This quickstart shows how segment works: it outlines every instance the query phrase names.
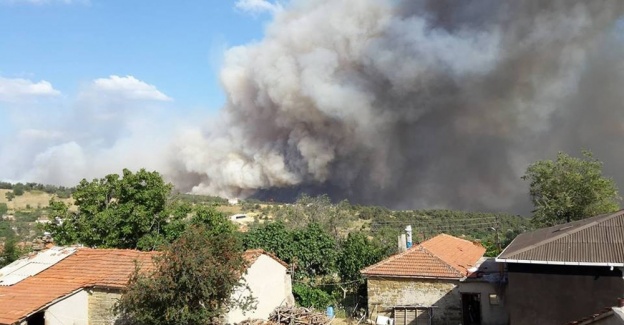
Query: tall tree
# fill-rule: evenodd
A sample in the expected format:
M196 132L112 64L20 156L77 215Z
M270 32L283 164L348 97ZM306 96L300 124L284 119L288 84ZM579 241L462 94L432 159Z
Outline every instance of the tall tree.
M530 195L535 208L533 222L540 226L549 226L581 219L618 210L620 199L617 188L613 180L602 175L602 162L593 157L590 152L584 150L582 158L576 158L560 152L555 161L549 160L541 160L530 165L522 179L530 181Z
M77 187L74 193L75 203L78 207L78 211L74 212L61 202L55 201L51 202L51 218L54 222L49 225L47 230L51 232L57 242L61 244L68 244L78 242L87 246L100 247L154 249L153 242L142 238L155 236L167 222L167 215L165 211L168 196L173 186L164 182L160 174L156 172L149 172L143 169L135 173L125 168L121 177L116 174L110 174L101 179L96 179L90 182L83 179Z
M116 309L126 324L155 325L217 324L222 316L233 306L246 310L253 306L254 300L250 295L232 294L246 287L241 278L247 267L247 263L243 257L238 240L234 233L228 231L218 234L212 231L220 227L212 228L204 224L198 224L190 227L155 259L155 269L151 272L137 269L131 279L127 290L119 300Z

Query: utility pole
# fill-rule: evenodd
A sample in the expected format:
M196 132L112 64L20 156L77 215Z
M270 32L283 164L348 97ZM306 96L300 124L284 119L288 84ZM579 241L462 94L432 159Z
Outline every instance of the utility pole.
M501 245L499 237L499 232L500 226L499 217L497 214L496 219L495 237L495 239L497 244L497 248L499 253L503 250L501 250Z

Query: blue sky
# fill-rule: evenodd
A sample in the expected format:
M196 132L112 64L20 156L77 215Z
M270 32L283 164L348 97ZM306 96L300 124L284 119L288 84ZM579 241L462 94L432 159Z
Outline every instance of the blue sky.
M235 1L174 0L92 0L86 1L52 0L0 0L0 76L7 78L22 78L34 81L47 80L55 89L68 96L75 94L82 85L94 79L115 75L123 76L130 75L155 86L162 92L175 99L178 109L197 106L215 109L223 103L223 97L218 80L219 61L223 50L229 46L242 44L261 38L267 14L248 12L236 7Z
M191 120L196 125L210 122L224 104L225 97L219 81L219 73L224 52L230 47L251 44L262 39L265 27L282 5L266 0L238 0L222 1L188 0L0 0L0 180L19 181L39 181L52 184L73 185L83 176L98 177L125 167L158 169L164 164L161 150L180 129L185 129Z

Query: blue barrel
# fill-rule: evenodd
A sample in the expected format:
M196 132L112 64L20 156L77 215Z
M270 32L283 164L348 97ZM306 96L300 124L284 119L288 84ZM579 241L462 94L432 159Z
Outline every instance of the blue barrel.
M332 306L328 306L330 307L327 307L326 313L328 318L333 318L334 316L334 311Z

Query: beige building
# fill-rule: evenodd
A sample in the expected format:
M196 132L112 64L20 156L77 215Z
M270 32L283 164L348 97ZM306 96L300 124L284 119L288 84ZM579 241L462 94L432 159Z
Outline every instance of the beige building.
M112 309L128 282L130 276L135 269L135 262L148 267L152 265L152 256L158 253L116 249L96 249L69 247L54 247L29 258L21 259L5 267L0 270L0 325L95 325L114 324L117 318ZM257 318L266 318L273 309L281 304L293 304L290 275L286 264L275 257L261 250L252 250L245 253L244 257L249 261L250 265L244 277L258 303L256 309L245 314L238 310L231 311L226 317L229 322L237 322L248 317Z
M246 273L243 278L251 291L247 290L235 293L235 295L251 295L257 300L256 309L244 313L239 309L231 310L226 317L227 323L237 323L247 319L268 319L269 314L278 306L283 305L294 305L294 298L292 292L291 276L287 264L272 254L259 249L246 251L244 255L250 265Z
M369 318L375 320L380 316L392 318L395 325L448 324L481 324L479 319L467 322L472 317L480 317L480 293L459 291L460 281L469 275L469 269L476 267L485 252L485 248L477 243L444 234L441 234L401 253L390 257L361 271L367 280Z

